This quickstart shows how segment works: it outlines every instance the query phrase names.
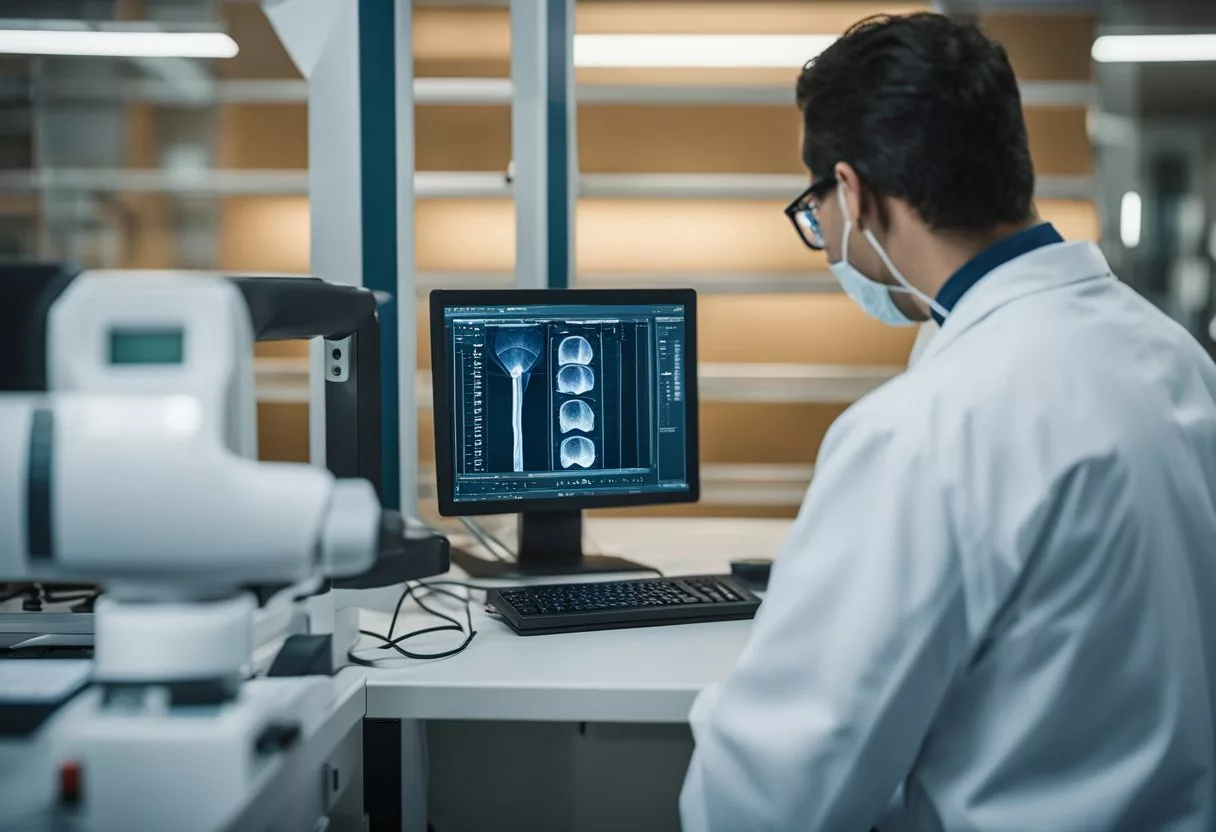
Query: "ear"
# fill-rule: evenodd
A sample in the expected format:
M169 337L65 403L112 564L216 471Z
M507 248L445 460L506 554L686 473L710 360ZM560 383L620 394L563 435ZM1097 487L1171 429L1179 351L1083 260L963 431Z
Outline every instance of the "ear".
M837 181L837 187L843 189L845 196L845 204L848 218L853 220L855 225L861 225L860 221L863 209L862 190L861 180L854 168L848 162L838 162L833 171Z

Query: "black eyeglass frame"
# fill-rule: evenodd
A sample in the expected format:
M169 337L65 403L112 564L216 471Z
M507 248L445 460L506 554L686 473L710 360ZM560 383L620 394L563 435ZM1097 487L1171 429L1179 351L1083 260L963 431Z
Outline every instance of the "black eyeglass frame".
M826 244L823 235L818 214L822 197L836 186L837 180L834 174L828 174L815 180L801 193L785 207L784 212L806 246L813 250L819 251L824 249ZM809 228L804 226L799 220L800 215L805 216ZM815 236L808 237L808 232Z

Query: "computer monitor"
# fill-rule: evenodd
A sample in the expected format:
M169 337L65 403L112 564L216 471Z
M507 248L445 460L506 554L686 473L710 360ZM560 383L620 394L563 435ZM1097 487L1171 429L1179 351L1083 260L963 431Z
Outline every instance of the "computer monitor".
M538 290L462 291L436 290L431 295L431 335L438 504L443 516L521 513L516 563L490 561L453 550L452 559L474 575L552 574L633 570L637 565L619 558L582 554L581 513L583 509L691 502L699 500L699 460L696 353L696 293L691 290Z

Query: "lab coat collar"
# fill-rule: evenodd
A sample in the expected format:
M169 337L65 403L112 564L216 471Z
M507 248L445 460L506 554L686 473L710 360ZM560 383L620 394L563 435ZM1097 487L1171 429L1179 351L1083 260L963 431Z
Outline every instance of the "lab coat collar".
M987 247L957 270L938 291L936 298L937 304L945 312L940 314L937 308L932 309L932 317L940 325L961 299L966 294L983 278L1001 266L1039 248L1065 242L1051 223L1044 222L1010 235Z
M1087 280L1113 276L1109 264L1097 245L1087 241L1059 243L1038 248L997 267L962 297L941 326L941 330L928 346L916 364L927 362L967 331L1003 306L1029 295Z

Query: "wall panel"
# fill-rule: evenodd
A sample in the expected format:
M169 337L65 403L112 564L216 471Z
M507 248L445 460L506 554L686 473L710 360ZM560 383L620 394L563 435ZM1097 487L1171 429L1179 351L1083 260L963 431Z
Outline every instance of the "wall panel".
M304 170L308 169L308 120L306 104L226 104L219 107L218 132L216 150L216 166L223 169Z
M307 199L303 197L241 196L221 198L220 211L220 245L217 263L220 269L236 271L287 272L309 274L309 215ZM321 276L340 281L345 276Z
M1089 81L1092 73L1090 49L1096 33L1096 17L1091 14L1076 14L1056 13L1048 12L1041 14L985 14L980 24L988 35L1002 43L1019 78L1024 81L1040 80L1057 81Z
M308 407L303 404L283 404L262 402L258 406L258 432L259 454L262 459L279 461L308 462Z
M878 13L907 13L930 10L931 4L904 0L877 2L873 0L801 0L742 2L673 2L662 0L579 2L575 22L579 33L618 34L640 33L677 34L818 34L842 32L857 21Z

